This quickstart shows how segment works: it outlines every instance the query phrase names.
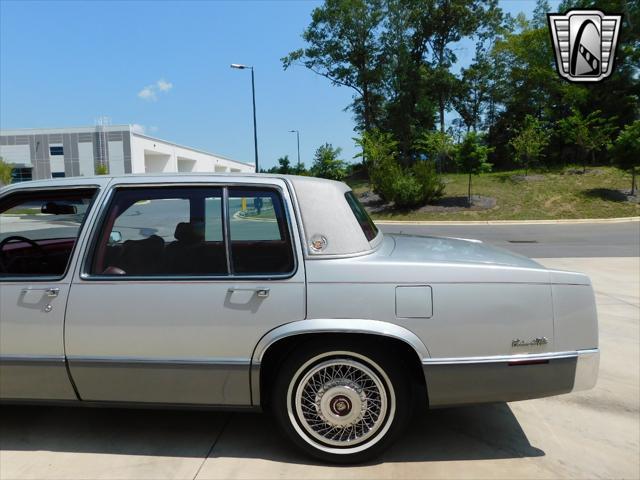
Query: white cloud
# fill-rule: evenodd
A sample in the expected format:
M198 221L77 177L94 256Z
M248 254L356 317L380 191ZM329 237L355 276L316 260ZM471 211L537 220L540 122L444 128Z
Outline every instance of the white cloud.
M138 97L144 100L151 101L157 101L159 93L166 93L170 91L173 87L172 83L163 79L160 79L153 84L145 86L139 93L138 91Z
M171 82L168 82L163 79L159 79L156 83L158 90L163 92L167 92L172 89L173 85Z

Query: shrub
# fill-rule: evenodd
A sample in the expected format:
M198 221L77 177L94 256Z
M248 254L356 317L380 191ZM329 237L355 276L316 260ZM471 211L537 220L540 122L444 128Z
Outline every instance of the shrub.
M417 206L422 204L421 186L418 181L413 175L403 173L392 179L391 186L393 193L393 201L396 207L401 208L408 208Z
M441 197L444 193L445 185L436 171L435 162L431 161L418 161L412 168L412 173L416 179L420 187L421 204L425 204Z
M619 168L630 171L632 175L631 191L631 195L635 195L637 190L636 173L636 168L640 167L640 120L637 120L631 124L626 125L624 129L620 132L611 149L614 156L614 161Z
M99 164L95 169L95 174L98 175L107 175L108 173L108 167L104 164Z
M2 157L0 157L0 186L6 185L10 184L12 180L11 175L13 168L13 166L3 161Z

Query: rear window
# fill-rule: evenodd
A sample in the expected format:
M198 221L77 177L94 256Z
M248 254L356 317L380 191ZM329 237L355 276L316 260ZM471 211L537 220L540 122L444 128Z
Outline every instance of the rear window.
M378 229L362 205L351 190L345 194L345 197L368 241L374 240L378 233Z

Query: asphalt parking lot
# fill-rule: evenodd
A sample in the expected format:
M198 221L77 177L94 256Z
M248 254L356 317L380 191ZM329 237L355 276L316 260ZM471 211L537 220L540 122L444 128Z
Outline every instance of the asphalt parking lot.
M349 467L320 465L295 451L277 433L269 416L256 414L148 410L92 409L49 407L6 406L0 409L0 479L107 479L329 478L640 478L640 257L607 257L602 258L564 258L542 259L542 263L551 267L581 271L591 275L597 295L600 322L601 362L599 381L594 390L562 396L521 402L421 412L403 439L377 461L371 464Z

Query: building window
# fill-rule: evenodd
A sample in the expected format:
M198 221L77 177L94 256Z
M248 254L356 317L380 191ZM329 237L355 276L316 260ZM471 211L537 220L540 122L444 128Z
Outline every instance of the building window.
M52 178L64 178L65 176L65 172L52 172L51 174Z
M32 168L22 168L18 167L13 169L11 173L11 183L17 183L27 181L32 181Z
M59 145L61 146L50 146L50 155L53 156L64 155L63 146Z

